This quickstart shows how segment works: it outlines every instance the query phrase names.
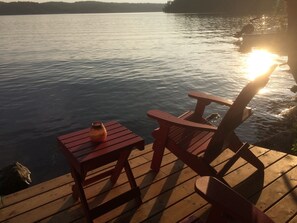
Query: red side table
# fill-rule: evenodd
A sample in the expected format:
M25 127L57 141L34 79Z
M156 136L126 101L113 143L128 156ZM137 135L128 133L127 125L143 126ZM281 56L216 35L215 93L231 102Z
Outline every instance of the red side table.
M116 121L104 123L108 134L106 142L101 143L94 143L90 141L89 134L90 127L64 135L58 137L58 140L61 145L61 148L71 168L71 172L75 182L73 188L73 196L76 200L79 197L88 222L92 222L93 219L133 199L135 199L137 206L142 203L140 191L139 187L137 185L129 164L128 158L133 148L144 150L144 140L140 137ZM124 168L131 187L130 190L90 210L84 191L84 186L111 175L110 181L115 184L117 180L123 168ZM86 179L87 172L115 161L117 161L114 168L91 178Z

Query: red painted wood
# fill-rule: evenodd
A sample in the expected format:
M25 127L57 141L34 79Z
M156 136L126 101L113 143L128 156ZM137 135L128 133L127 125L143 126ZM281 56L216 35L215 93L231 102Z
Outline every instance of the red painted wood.
M202 92L192 91L188 93L188 96L194 98L198 100L203 100L208 102L208 104L212 102L223 105L230 106L234 103L232 102L234 101L226 99L218 96L216 96Z
M79 160L81 160L81 157L83 157L89 154L94 154L92 153L101 154L107 153L110 151L117 150L123 148L132 144L132 145L136 143L140 140L140 138L132 134L130 134L128 135L122 136L113 140L98 144L93 144L93 146L77 152L73 152L73 155Z
M87 147L93 147L91 148L102 146L106 146L106 144L107 144L114 141L116 139L127 136L128 135L135 135L130 133L132 133L132 132L128 130L123 130L125 131L122 131L112 135L109 135L109 131L107 138L105 142L98 143L94 143L90 140L89 136L85 137L74 142L68 143L63 145L70 151L73 152L75 152Z
M107 138L105 142L97 143L92 143L88 135L90 128L80 130L57 137L62 151L66 157L72 169L72 175L75 179L75 185L73 193L75 197L80 197L86 216L88 222L92 222L92 219L99 215L132 199L135 199L138 206L141 202L140 191L136 184L134 177L128 162L128 158L132 149L144 149L144 140L140 137L116 121L112 121L104 124L107 131ZM115 183L123 169L124 168L131 186L131 190L98 207L94 210L90 210L87 203L84 192L83 187L111 174L113 183ZM94 169L114 161L118 161L113 170L109 170L101 174L85 180L87 172Z
M267 84L269 77L277 66L272 66L268 72L258 77L253 81L249 82L241 91L234 102L230 100L208 94L201 92L190 92L189 96L198 100L197 101L195 112L188 112L180 117L176 117L168 113L157 110L151 110L147 112L148 116L156 120L159 124L159 128L153 131L153 136L155 139L153 146L154 153L151 167L154 171L158 171L160 167L165 146L168 149L200 175L214 175L223 180L222 176L216 175L216 171L212 168L211 164L222 152L227 147L235 152L233 161L241 157L245 159L257 168L262 169L263 165L246 147L242 147L243 143L239 139L234 132L236 128L252 114L251 109L247 107L248 104L258 91ZM208 124L203 116L206 106L213 102L230 107L223 118L218 127ZM242 149L244 152L236 153ZM201 158L196 156L201 154Z
M208 145L214 134L213 132L208 132L210 133L205 134L203 138L200 138L199 135L195 137L196 141L194 144L192 144L188 147L187 151L196 155L197 155L205 151L206 150Z
M239 221L243 223L274 223L270 218L258 209L251 203L239 194L232 189L213 177L206 176L198 178L195 185L195 189L198 194L214 206L217 211L214 211L209 217L215 217L214 221L209 218L207 222L214 223L221 222L223 219L218 219L218 215L222 218L225 215L219 215L217 212L223 212L228 215L229 219L231 217L235 220Z
M73 132L66 134L63 135L58 137L58 140L65 140L65 139L73 137L78 135L83 134L89 131L89 128L86 128ZM118 125L120 124L115 121L109 121L111 122L104 123L105 127L110 128L112 128L113 125Z
M65 139L60 140L64 145L68 147L68 148L73 147L76 145L79 145L86 142L90 142L89 133L90 128L86 129L82 132L82 133L74 135L75 136L65 138ZM110 126L107 126L106 128L109 137L114 134L118 132L125 131L131 132L131 131L119 125L114 125Z
M197 123L182 119L174 116L168 113L157 110L151 110L147 112L147 114L148 116L157 120L163 122L163 124L170 125L174 124L174 125L182 127L202 129L203 130L210 130L215 131L216 129L216 127L210 125Z

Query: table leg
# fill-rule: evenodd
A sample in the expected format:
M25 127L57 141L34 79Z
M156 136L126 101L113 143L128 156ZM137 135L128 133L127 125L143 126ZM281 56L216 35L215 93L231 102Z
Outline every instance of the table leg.
M118 179L121 172L124 167L125 163L128 159L129 156L131 152L131 150L123 150L125 151L121 152L120 156L114 169L114 171L110 179L113 184L115 184L117 180Z
M132 171L128 161L127 159L124 166L125 170L125 171L131 187L133 189L138 189L139 191L139 196L136 197L135 200L138 206L142 204L142 198L141 200L140 190L136 183L135 178Z
M75 201L77 201L79 197L78 195L78 191L75 181L74 182L74 184L72 186L72 196ZM73 179L75 178L74 170L75 172L75 170L71 168L71 175Z
M84 191L83 187L83 183L81 178L77 172L73 169L72 168L72 173L75 183L75 190L79 197L86 217L88 223L93 223L90 211Z

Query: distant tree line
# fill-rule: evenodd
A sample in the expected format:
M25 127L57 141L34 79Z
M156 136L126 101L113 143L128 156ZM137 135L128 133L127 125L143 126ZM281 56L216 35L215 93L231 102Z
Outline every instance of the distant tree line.
M169 13L201 13L224 14L243 15L252 14L259 14L275 12L284 12L284 0L174 0L172 1L168 1L164 6L163 11Z
M9 15L32 14L51 14L74 13L106 13L129 12L155 12L162 11L164 4L139 3L111 3L91 1L86 1L82 2L69 3L61 2L48 2L44 3L28 2L12 2L10 3L0 2L0 15Z

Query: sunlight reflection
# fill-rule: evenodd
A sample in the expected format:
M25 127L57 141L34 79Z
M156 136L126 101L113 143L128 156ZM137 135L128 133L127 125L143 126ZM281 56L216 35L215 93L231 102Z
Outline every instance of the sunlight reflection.
M262 25L265 25L266 23L266 19L267 17L263 15L262 18Z
M253 50L249 55L246 62L247 68L247 77L249 80L253 80L258 76L266 72L267 72L271 65L273 65L276 61L276 55L269 52L265 50Z
M248 56L246 60L247 72L247 77L249 80L253 80L258 76L267 72L272 65L276 63L277 57L278 56L266 50L262 49L254 49ZM264 94L269 91L267 87L265 87L259 91L259 94Z

